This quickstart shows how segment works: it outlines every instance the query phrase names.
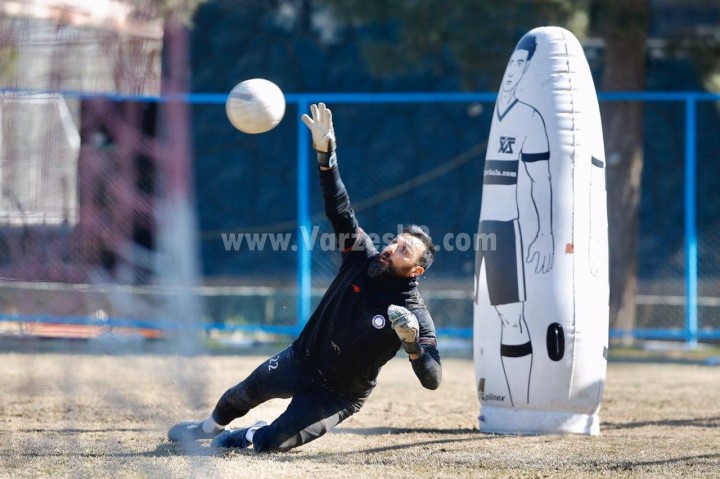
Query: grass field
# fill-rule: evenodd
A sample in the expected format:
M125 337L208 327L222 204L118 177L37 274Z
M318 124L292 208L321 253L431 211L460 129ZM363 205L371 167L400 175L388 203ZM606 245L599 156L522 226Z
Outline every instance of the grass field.
M140 350L123 354L109 354L75 345L67 352L15 346L0 354L0 477L104 477L313 478L422 478L667 477L720 477L720 367L704 366L698 361L610 360L601 417L601 436L501 436L477 432L478 403L474 390L474 368L470 358L444 359L444 383L438 391L423 390L400 354L383 369L377 389L361 411L321 439L286 454L257 455L250 451L214 452L205 443L187 451L166 441L167 427L182 419L206 417L223 390L240 380L266 357L266 350L239 354L207 354L190 357ZM271 419L284 409L286 400L269 401L233 426L260 418Z

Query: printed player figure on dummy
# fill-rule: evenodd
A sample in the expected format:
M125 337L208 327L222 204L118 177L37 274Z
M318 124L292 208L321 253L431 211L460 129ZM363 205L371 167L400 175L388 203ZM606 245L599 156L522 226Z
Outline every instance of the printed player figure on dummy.
M512 405L530 403L529 387L532 369L533 349L524 310L525 293L525 263L534 265L532 271L536 274L549 272L553 267L552 192L549 164L550 155L548 138L543 118L533 106L518 100L516 90L528 67L536 48L536 38L530 34L521 39L511 57L505 71L495 113L497 120L493 123L488 141L488 152L485 164L482 199L483 205L494 204L493 208L482 207L479 225L479 239L494 238L490 243L484 241L479 245L476 260L475 302L478 302L478 283L483 262L485 267L490 303L496 310L501 322L501 359ZM537 233L524 254L520 229L518 201L522 195L530 195L537 217ZM526 170L531 186L529 190L520 190L517 183L520 165Z

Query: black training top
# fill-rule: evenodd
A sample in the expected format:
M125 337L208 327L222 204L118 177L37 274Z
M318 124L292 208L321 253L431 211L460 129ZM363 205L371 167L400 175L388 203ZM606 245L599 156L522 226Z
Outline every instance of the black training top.
M402 343L392 328L386 311L391 304L407 307L416 315L420 326L420 342L426 353L411 362L414 371L424 388L435 389L439 386L442 373L434 325L417 288L415 279L393 277L371 278L368 273L369 263L379 253L366 233L359 228L346 191L337 168L320 171L320 180L325 206L325 211L332 224L342 256L340 270L292 347L296 358L324 383L337 391L363 398L375 387L376 379L381 367L395 356Z

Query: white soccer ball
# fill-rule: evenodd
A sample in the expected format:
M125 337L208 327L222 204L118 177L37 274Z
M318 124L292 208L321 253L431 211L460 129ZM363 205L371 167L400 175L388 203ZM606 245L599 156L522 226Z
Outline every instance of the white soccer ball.
M226 103L226 114L232 125L242 132L252 134L264 133L274 128L283 118L286 105L284 94L278 86L269 80L258 78L243 81L234 87L229 94Z

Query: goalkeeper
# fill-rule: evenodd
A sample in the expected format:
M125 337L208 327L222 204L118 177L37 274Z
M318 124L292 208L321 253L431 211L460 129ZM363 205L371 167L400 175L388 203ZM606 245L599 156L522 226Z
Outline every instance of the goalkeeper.
M213 438L212 447L248 448L251 444L256 452L287 451L316 439L360 409L374 388L380 369L403 347L414 372L424 388L435 389L440 385L442 372L434 325L417 288L417 280L432 263L435 248L430 237L418 226L409 226L379 253L367 234L359 227L338 171L331 111L321 103L310 107L312 118L305 114L302 119L311 132L319 166L319 175L326 213L333 227L342 257L341 268L298 338L286 349L263 363L243 381L227 390L218 401L211 415L203 421L184 421L173 426L168 433L169 440L182 442ZM269 425L263 421L235 430L225 428L230 422L247 414L249 410L272 398L292 398L286 410Z

